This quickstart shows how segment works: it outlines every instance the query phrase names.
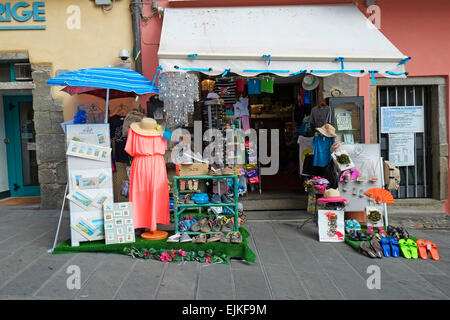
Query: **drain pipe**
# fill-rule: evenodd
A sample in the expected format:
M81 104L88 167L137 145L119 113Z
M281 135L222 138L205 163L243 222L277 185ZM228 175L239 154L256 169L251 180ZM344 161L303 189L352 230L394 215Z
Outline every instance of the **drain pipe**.
M132 18L133 42L134 53L135 63L135 69L138 73L142 74L142 70L141 39L141 28L140 24L141 14L141 8L139 0L132 0L130 7Z

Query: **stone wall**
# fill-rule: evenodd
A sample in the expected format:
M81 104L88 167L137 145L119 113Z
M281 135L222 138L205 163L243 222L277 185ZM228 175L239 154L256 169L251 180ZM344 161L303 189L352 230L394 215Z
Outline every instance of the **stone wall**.
M67 177L65 149L65 136L61 128L60 123L64 121L61 101L54 100L51 95L51 88L45 83L51 76L51 70L50 66L42 66L32 65L32 76L35 87L32 91L33 95L34 123L36 135L36 141L37 159L39 174L39 180L41 192L41 209L55 209L60 208L63 200Z

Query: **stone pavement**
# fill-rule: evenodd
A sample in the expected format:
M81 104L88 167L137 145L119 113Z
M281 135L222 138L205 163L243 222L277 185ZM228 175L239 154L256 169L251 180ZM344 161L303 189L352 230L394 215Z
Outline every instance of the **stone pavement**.
M171 263L165 264L157 261L133 259L124 255L93 253L63 254L53 255L46 252L52 245L59 215L58 211L40 210L30 206L0 206L0 299L163 299L167 300L206 299L270 300L277 299L450 299L450 230L409 230L416 236L434 241L439 249L441 261L425 260L409 261L403 258L370 259L358 253L344 243L318 243L315 224L297 221L249 220L245 227L250 231L249 244L258 257L254 265L233 259L230 265L209 265L192 262L183 264ZM367 285L367 267L377 265L381 271L381 289L368 290ZM69 276L65 271L72 265L79 266L81 273L81 289L68 290L66 283ZM67 212L65 213L60 234L60 241L68 239L69 232Z

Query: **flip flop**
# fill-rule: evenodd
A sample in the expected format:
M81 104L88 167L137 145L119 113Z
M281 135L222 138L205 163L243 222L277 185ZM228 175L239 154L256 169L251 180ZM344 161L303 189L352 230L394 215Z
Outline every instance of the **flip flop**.
M411 254L409 246L407 244L405 239L401 239L398 241L400 249L403 255L406 259L411 259Z
M382 238L381 238L380 242L381 248L382 246L383 252L385 257L390 257L391 255L391 249L389 239L390 238L384 237Z
M406 241L406 245L409 247L411 254L411 258L414 259L418 259L418 247L416 243L411 239L409 237Z
M428 256L427 247L426 243L424 239L418 239L416 242L416 243L418 247L418 252L421 259L428 259Z
M438 253L438 249L437 247L432 241L428 240L426 241L425 241L427 248L427 249L430 253L431 258L434 260L439 260L440 258Z
M377 258L382 258L383 256L383 252L382 248L380 244L376 239L372 239L370 242L371 247L373 248L377 256Z
M377 256L375 252L374 252L372 248L367 242L363 241L361 241L360 244L359 249L360 247L360 252L372 258L376 258Z
M393 237L392 237L388 239L391 247L392 257L396 257L395 258L399 257L400 253L399 244L397 240Z

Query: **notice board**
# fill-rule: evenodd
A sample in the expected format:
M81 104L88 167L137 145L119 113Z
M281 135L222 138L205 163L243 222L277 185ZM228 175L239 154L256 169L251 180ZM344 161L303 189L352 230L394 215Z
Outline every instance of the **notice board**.
M104 239L104 228L103 205L108 203L113 204L113 194L110 137L109 124L68 124L66 128L68 183L68 193L70 217L71 237L71 246L78 246L80 242L99 240Z

